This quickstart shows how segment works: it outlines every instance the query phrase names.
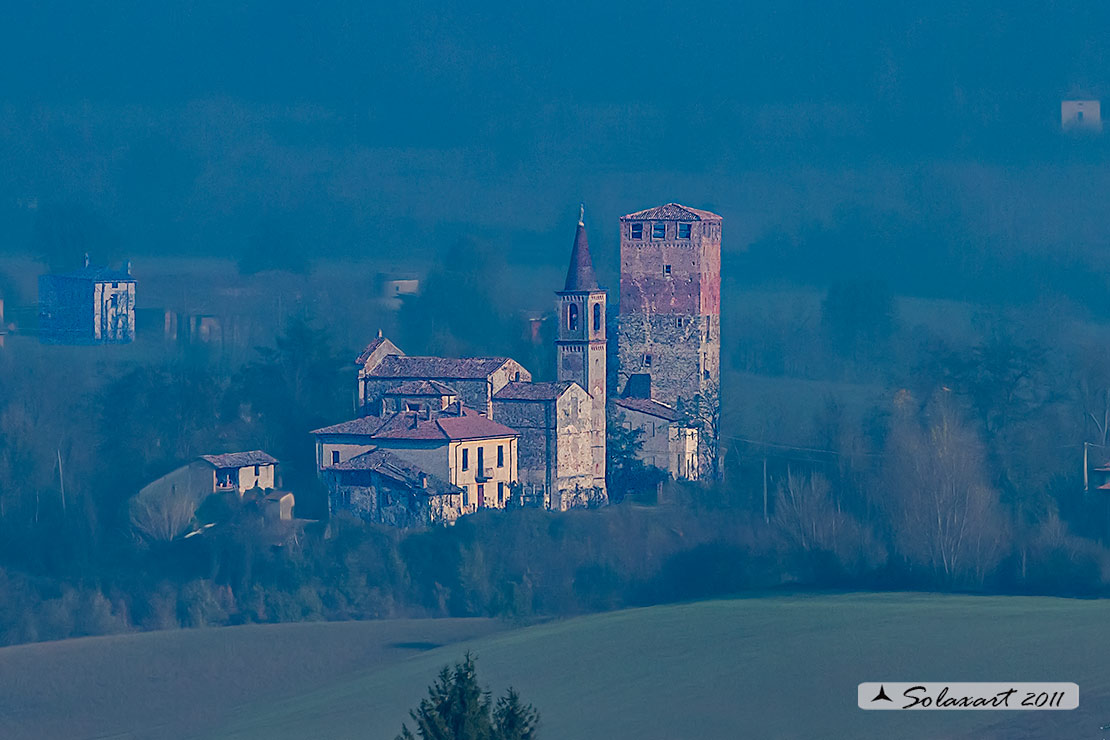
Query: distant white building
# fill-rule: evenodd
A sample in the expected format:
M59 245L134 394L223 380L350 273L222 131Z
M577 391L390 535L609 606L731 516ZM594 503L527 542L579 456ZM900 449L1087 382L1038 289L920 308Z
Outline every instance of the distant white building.
M1088 132L1101 132L1102 126L1099 100L1062 100L1061 105L1061 128L1065 131Z

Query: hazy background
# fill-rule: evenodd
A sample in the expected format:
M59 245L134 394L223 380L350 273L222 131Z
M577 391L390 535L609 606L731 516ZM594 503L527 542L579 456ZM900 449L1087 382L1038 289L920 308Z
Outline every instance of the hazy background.
M724 215L726 276L743 284L782 281L819 285L862 273L885 279L896 293L1010 302L1048 294L1068 296L1103 314L1109 147L1102 138L1068 138L1059 133L1059 104L1063 97L1099 97L1106 89L1110 14L1097 3L1006 4L1002 9L947 1L909 9L895 3L660 3L649 1L596 4L406 3L179 2L48 2L5 6L0 19L0 255L91 251L119 259L172 255L236 255L259 246L318 259L365 257L388 269L427 260L466 235L503 249L510 263L545 267L550 278L562 270L579 201L586 201L592 244L610 286L616 283L616 219L621 214L674 199Z

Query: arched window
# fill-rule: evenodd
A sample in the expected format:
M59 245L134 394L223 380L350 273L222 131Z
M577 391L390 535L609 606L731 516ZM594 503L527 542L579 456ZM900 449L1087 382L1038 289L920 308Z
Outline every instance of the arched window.
M601 332L602 314L600 303L595 303L593 306L593 332Z
M570 331L578 331L579 315L578 306L573 303L568 304L567 319L567 329Z

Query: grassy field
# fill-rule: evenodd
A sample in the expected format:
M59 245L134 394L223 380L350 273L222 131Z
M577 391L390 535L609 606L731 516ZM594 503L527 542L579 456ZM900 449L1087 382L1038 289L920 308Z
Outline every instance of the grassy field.
M543 711L544 738L635 738L639 740L675 740L681 738L1040 738L1100 738L1099 725L1110 723L1110 648L1105 637L1110 618L1110 603L1036 598L1004 598L890 594L750 598L659 607L602 614L493 634L470 643L432 650L338 681L297 699L261 703L243 710L233 723L213 735L222 739L337 738L391 739L439 666L460 656L465 647L476 652L481 679L498 692L511 683ZM1070 712L863 712L855 706L856 683L876 680L1073 681L1081 685L1080 709Z
M1099 726L1110 722L1110 646L1105 638L1110 602L909 594L774 596L665 606L608 613L514 629L489 620L438 620L257 626L142 634L20 646L0 650L0 738L350 738L391 740L439 667L472 649L478 656L480 678L498 693L511 683L543 711L543 739L602 738L649 740L767 738L1100 738ZM863 712L855 707L855 684L875 680L1075 681L1081 686L1080 709L1070 712Z
M145 633L23 645L0 649L0 737L5 740L173 738L198 737L227 722L236 708L251 702L298 696L370 668L377 670L433 647L484 636L505 626L495 621L446 619L268 625Z

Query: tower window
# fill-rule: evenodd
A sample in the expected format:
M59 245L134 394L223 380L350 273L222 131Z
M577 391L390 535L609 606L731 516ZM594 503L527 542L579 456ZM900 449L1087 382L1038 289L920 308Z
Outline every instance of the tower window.
M675 327L679 329L681 329L683 325L683 321L682 317L677 317L675 320Z
M666 235L666 228L665 223L659 222L652 224L652 239L664 239Z
M577 331L579 323L579 312L578 307L575 303L568 304L567 319L567 329L570 331Z
M679 223L677 231L678 238L683 239L691 239L691 232L692 228L690 223Z
M652 367L652 354L643 354L643 367Z
M666 263L663 267L663 273L666 277L671 275L671 265L667 264Z
M601 332L602 312L600 303L595 303L593 307L593 332Z
M632 223L630 226L630 238L632 239L639 240L643 238L643 223Z

